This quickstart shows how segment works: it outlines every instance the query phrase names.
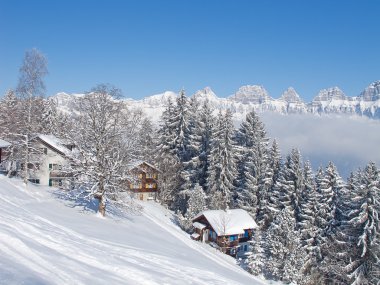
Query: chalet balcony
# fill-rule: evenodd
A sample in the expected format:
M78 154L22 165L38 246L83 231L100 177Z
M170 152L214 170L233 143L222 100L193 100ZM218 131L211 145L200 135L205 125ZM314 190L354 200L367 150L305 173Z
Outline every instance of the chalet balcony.
M50 172L50 178L68 178L73 177L73 173L72 172L68 172L60 170L53 170L51 171Z
M239 238L239 243L247 242L252 238L248 237L243 237Z

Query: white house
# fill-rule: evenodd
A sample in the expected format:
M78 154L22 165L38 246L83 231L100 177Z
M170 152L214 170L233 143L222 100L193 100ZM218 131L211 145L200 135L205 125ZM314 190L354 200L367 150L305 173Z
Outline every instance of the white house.
M40 162L38 166L31 169L29 169L29 180L34 183L44 185L59 187L70 184L72 178L72 174L69 167L74 145L57 138L53 135L37 135L33 142L33 149L40 149L39 155L43 157L39 159Z
M232 209L227 211L219 210L207 210L200 213L193 219L194 232L192 236L193 239L205 242L213 242L223 252L233 256L243 256L249 249L250 245L249 241L251 240L254 231L257 227L257 225L253 218L243 209Z

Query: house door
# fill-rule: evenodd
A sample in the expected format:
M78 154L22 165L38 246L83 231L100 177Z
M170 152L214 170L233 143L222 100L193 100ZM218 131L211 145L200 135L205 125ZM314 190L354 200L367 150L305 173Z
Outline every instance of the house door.
M203 236L202 241L204 242L208 241L209 231L209 229L205 229L203 232Z
M143 200L143 194L140 194L140 200Z

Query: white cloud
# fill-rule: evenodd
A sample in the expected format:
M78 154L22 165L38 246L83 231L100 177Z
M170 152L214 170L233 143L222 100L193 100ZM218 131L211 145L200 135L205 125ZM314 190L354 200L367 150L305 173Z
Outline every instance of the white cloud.
M370 160L380 166L380 121L373 120L362 117L334 116L317 116L308 114L302 115L282 115L274 113L265 113L260 115L265 124L268 135L272 138L277 138L284 157L293 148L298 148L305 159L309 159L315 169L320 166L325 167L329 161L333 161L337 166L340 173L346 179L350 173L360 167L364 167Z

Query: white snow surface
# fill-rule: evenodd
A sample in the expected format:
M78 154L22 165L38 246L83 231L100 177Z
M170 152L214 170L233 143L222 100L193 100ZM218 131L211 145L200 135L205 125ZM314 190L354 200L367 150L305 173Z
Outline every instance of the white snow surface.
M53 193L52 188L32 185L24 186L21 181L0 176L0 284L269 284L254 277L236 265L234 259L219 252L207 245L191 240L189 236L172 223L172 214L154 202L145 203L142 215L129 215L125 217L118 215L111 215L101 219L92 211L58 198Z
M8 142L4 140L0 139L0 148L6 148L10 146L11 144Z
M200 213L194 218L204 215L218 236L244 234L244 229L252 229L257 228L257 225L253 218L243 209L232 209L227 211L219 210L207 210Z

